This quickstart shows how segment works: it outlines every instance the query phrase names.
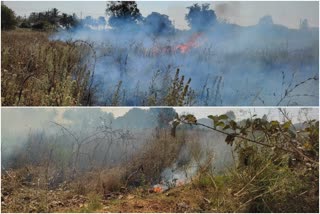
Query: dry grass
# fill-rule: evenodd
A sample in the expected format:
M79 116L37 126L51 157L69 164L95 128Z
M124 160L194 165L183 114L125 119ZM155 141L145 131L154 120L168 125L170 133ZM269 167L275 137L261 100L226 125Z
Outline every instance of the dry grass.
M81 50L77 45L58 42L53 42L48 39L49 34L44 32L20 31L12 31L8 32L2 32L2 46L1 50L2 58L1 64L2 92L2 105L45 106L81 105L84 101L87 91L90 72L88 67L84 63L84 59L86 51L82 46Z
M66 176L63 182L53 189L49 189L48 183L55 171L53 164L49 169L44 166L33 166L21 167L11 171L2 173L2 184L3 212L139 212L273 212L319 212L319 198L318 191L319 187L318 166L309 165L301 161L291 166L289 154L283 153L278 153L268 149L255 149L249 163L245 164L241 155L252 149L252 145L244 146L237 150L239 164L220 174L211 169L211 160L199 165L198 174L192 178L190 182L181 187L172 187L164 193L153 193L149 191L152 185L160 182L161 174L165 168L170 167L176 163L182 147L186 145L191 149L191 156L197 159L205 156L199 151L199 135L204 133L191 130L188 136L184 130L178 130L176 139L171 136L169 130L164 129L147 139L148 143L128 160L113 166L106 166L89 171L83 171L71 179ZM318 143L318 133L314 132L307 141ZM314 153L314 158L318 160L318 153ZM65 175L72 174L67 169ZM319 130L314 125L313 130ZM30 180L29 174L33 175Z

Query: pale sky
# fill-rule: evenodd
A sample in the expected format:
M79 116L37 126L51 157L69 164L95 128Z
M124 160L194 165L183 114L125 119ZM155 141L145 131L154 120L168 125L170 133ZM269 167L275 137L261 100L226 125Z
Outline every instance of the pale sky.
M277 1L261 1L255 2L243 1L231 2L216 1L212 2L208 2L215 11L219 18L228 20L229 22L245 26L257 24L260 18L266 15L272 15L274 23L284 25L293 28L298 28L301 19L308 19L310 26L317 27L319 26L319 2L315 1L311 2L301 1L285 1L281 2ZM75 13L80 17L90 16L94 17L105 16L104 12L106 5L106 1L4 1L6 5L15 11L17 15L23 16L27 16L32 12L39 12L53 8L58 8L60 11L68 13ZM187 12L186 6L187 7L197 2L191 1L138 1L138 6L143 16L146 16L152 12L157 12L168 15L173 22L176 28L183 29L188 28L184 17ZM197 3L205 3L200 1Z
M44 129L48 126L50 121L54 121L60 123L70 123L63 116L63 114L68 108L14 108L6 107L1 109L1 125L2 137L9 133L13 133L18 136L26 133L30 130ZM235 114L238 120L247 118L256 113L257 117L261 117L265 114L268 116L269 120L282 120L283 117L277 108L258 107L252 108L247 107L243 108L235 107L184 107L173 107L179 115L190 113L196 116L198 119L205 118L209 115L219 115L224 114L228 111L233 111ZM102 107L101 111L113 113L115 117L122 116L133 107ZM300 112L302 108L285 108L294 123L301 122L299 119L299 113L302 120L305 121L304 114ZM308 108L308 119L319 119L319 108ZM83 110L83 114L86 114L86 110L92 110L92 108L80 108ZM147 109L150 107L144 107L141 109ZM80 109L75 107L70 109Z

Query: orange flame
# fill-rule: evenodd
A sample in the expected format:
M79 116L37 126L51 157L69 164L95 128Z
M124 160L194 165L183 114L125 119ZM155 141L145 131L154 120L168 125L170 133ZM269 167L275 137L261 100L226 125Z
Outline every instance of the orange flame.
M158 186L154 187L153 191L157 193L161 193L163 191L162 187Z
M155 56L162 54L171 54L176 52L177 51L178 51L184 54L185 53L186 53L193 48L197 47L201 45L198 40L204 34L200 32L193 35L186 43L180 44L176 46L169 46L171 45L163 46L155 46L150 49L146 49L145 52L146 55ZM202 43L205 42L205 38L201 40Z
M197 40L202 36L202 33L197 33L193 35L186 43L178 45L176 48L178 50L182 53L185 53L189 51L190 49L198 46Z

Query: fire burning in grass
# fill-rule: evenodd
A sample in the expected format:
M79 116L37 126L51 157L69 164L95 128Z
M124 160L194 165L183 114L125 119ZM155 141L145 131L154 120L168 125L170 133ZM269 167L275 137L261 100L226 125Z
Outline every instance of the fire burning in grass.
M92 105L121 105L132 106L161 104L162 105L172 105L166 97L170 84L166 79L173 79L175 68L183 69L183 76L193 79L190 86L194 92L186 105L208 105L212 106L221 105L277 105L288 103L287 105L315 105L319 96L317 92L318 76L317 49L311 45L317 42L318 29L300 30L294 30L271 25L267 27L260 24L248 27L244 27L220 23L211 29L192 29L185 31L177 30L174 35L163 35L151 36L140 29L126 28L120 30L112 29L99 30L83 28L78 28L71 31L62 31L50 36L50 40L72 41L81 40L94 44L93 48L97 55L97 59L86 58L85 63L95 64L93 84L96 88ZM113 103L115 92L115 84L121 82L122 98ZM290 42L284 42L288 39L283 35L290 35ZM314 77L304 84L306 77ZM246 81L233 81L241 78ZM152 91L148 86L153 84ZM293 92L289 95L285 90ZM299 87L292 87L298 83ZM251 91L252 87L258 90ZM140 84L143 82L151 84ZM279 78L284 80L279 82Z
M153 192L156 193L161 193L169 189L167 186L159 184L155 185L153 187Z
M182 53L186 53L193 48L200 46L200 43L198 41L203 34L204 33L197 33L193 35L186 43L178 45L176 48L178 50Z
M158 184L154 185L152 191L155 193L162 193L168 190L173 187L177 187L185 185L187 183L183 180L173 180L175 181L168 182L167 181L168 185L164 184L166 182L162 181L161 180L160 184Z
M188 53L191 49L199 47L204 43L205 39L202 39L200 43L200 38L203 37L203 33L201 31L200 33L196 33L193 35L191 37L186 43L179 44L175 46L165 46L159 47L155 46L151 48L152 49L148 51L154 56L160 55L163 54L167 54L180 53L184 54Z

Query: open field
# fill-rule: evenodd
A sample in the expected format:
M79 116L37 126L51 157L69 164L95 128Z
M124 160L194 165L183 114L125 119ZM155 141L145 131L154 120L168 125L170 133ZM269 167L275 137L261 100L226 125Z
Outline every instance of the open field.
M133 106L137 105L148 106L174 106L199 105L203 106L232 105L240 106L245 105L275 106L292 105L318 105L318 41L314 40L310 41L315 33L304 33L296 30L292 32L293 36L292 42L299 41L296 48L287 47L285 42L273 41L274 35L269 43L256 44L249 48L236 45L242 41L233 40L232 36L225 41L220 41L210 33L203 33L196 37L189 33L174 36L166 39L161 37L149 44L147 36L144 41L141 36L130 40L125 36L113 31L88 29L84 28L70 32L49 33L26 30L17 30L2 33L2 105L52 106L83 105L117 106ZM259 35L257 41L264 40ZM297 39L304 36L304 40Z
M159 8L149 5L150 14L142 14L139 7L147 3L119 1L109 2L102 8L95 8L99 18L89 15L79 18L73 11L69 14L54 8L39 12L30 11L29 16L17 16L14 10L19 10L20 3L12 4L14 11L2 3L2 62L2 105L7 106L224 106L317 106L319 102L319 27L314 3L303 3L313 12L306 18L294 12L291 16L295 21L294 26L281 19L274 22L272 15L256 14L255 21L248 25L232 23L220 16L234 6L232 2L223 4L192 3L187 7L182 3L177 3L182 11L175 15L156 12ZM177 16L182 16L187 28L177 27L173 19ZM274 3L273 7L285 9L284 4ZM293 11L294 3L287 4ZM308 25L310 17L313 25ZM60 5L68 5L65 1Z

